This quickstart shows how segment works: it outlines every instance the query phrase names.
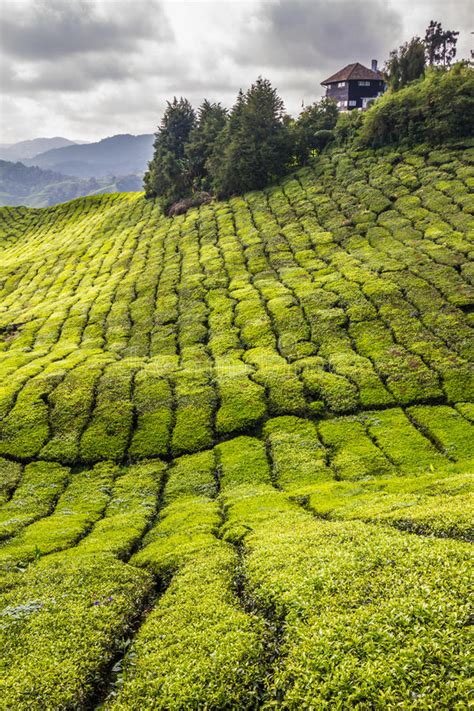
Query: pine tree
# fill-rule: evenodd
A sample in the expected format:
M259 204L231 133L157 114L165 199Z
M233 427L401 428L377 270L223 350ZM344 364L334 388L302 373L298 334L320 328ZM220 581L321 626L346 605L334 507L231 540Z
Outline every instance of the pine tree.
M228 117L228 113L226 109L222 107L220 103L211 103L206 99L198 110L198 121L189 134L189 141L185 148L185 154L189 162L190 175L195 188L208 190L210 186L206 164L211 155L218 136L224 128Z
M284 119L284 104L269 81L260 77L245 94L240 92L230 116L228 124L217 140L213 154L208 163L214 189L216 194L223 197L265 187L269 183L280 177L287 171L291 158L291 137Z
M165 207L178 200L188 196L191 191L192 181L188 161L185 154L185 147L196 121L195 113L191 105L186 99L174 97L173 102L167 102L167 107L157 133L154 145L154 155L144 176L144 185L146 197L161 197Z

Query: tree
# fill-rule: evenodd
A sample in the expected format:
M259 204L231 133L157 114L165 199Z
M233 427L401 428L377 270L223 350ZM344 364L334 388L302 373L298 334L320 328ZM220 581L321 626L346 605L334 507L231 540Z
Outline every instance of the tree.
M189 134L189 141L185 148L185 154L189 162L189 168L190 174L194 187L201 189L209 189L209 179L206 164L212 154L217 138L224 128L226 124L228 116L227 110L222 107L220 103L211 103L206 99L198 110L198 121Z
M331 130L335 127L339 113L336 102L331 99L323 98L319 103L315 103L303 110L292 128L293 136L293 149L297 162L301 165L305 165L309 157L314 150L322 146L321 138L317 136L318 132L323 131Z
M385 67L385 75L388 85L392 90L396 91L404 87L410 82L418 79L423 76L425 68L425 43L418 37L413 37L412 39L390 53L390 57Z
M236 101L231 111L226 125L217 137L213 149L209 158L206 163L206 169L210 178L211 184L214 191L221 195L231 195L239 192L239 172L237 169L237 161L231 166L232 157L237 158L237 152L236 138L241 129L242 119L242 115L245 99L244 92L240 89Z
M154 155L144 176L144 184L146 197L161 197L166 207L176 200L186 197L190 194L192 183L188 161L185 154L185 147L196 121L195 113L188 100L181 98L177 100L175 96L172 102L167 102L167 107L157 133L154 145Z
M289 130L284 118L284 104L269 81L259 77L244 95L241 91L231 113L226 127L219 136L212 155L208 163L214 189L218 195L223 197L265 187L269 183L280 177L287 171L291 158L291 139Z
M443 31L441 23L432 20L427 28L424 41L427 60L430 66L442 64L444 67L449 66L456 56L456 49L457 39L459 32L449 30Z

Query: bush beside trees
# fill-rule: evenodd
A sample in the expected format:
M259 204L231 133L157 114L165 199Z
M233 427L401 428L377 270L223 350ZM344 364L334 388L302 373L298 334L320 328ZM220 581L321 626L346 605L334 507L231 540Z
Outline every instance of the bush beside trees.
M412 39L390 53L389 59L385 67L385 75L388 85L392 90L396 91L402 88L411 82L418 79L423 76L425 68L425 43L418 37L413 37Z
M332 99L324 98L319 103L315 103L303 110L293 127L294 152L297 162L301 165L305 165L311 155L315 150L323 148L333 137L332 131L336 124L339 113L336 103Z
M363 117L357 140L361 146L377 148L389 144L441 143L473 135L474 126L474 70L461 62L447 72L431 70L423 80L411 84L397 92L385 94Z
M355 110L346 112L340 114L333 132L337 145L340 146L351 144L355 139L363 123L364 114L360 111Z

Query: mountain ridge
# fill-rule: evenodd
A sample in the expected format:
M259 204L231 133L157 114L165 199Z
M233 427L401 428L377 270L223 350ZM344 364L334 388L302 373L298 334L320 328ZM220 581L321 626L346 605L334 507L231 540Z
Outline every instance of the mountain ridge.
M31 139L9 144L8 143L0 145L0 159L15 162L33 158L37 155L51 149L66 147L72 145L78 145L78 142L62 137L55 137L47 138L39 137L41 138Z
M108 175L143 174L152 155L154 134L117 134L92 143L68 146L49 150L30 159L25 161L25 165L55 170L64 174L79 177L104 177Z
M6 206L47 207L66 202L75 198L89 195L105 193L142 191L142 181L140 177L135 175L109 176L102 178L82 178L65 175L53 170L44 170L36 166L26 166L20 162L11 162L0 160L0 206Z

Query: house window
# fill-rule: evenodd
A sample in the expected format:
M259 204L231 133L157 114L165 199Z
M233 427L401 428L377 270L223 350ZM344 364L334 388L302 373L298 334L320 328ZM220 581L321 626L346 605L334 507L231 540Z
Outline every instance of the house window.
M338 82L338 87L345 87L345 82Z
M349 106L353 106L353 107L357 105L357 102L354 100L350 100L348 104Z
M347 101L339 101L338 104L338 106L342 108L342 107L346 107L347 105Z
M370 86L370 81L358 81L358 85L361 86Z

